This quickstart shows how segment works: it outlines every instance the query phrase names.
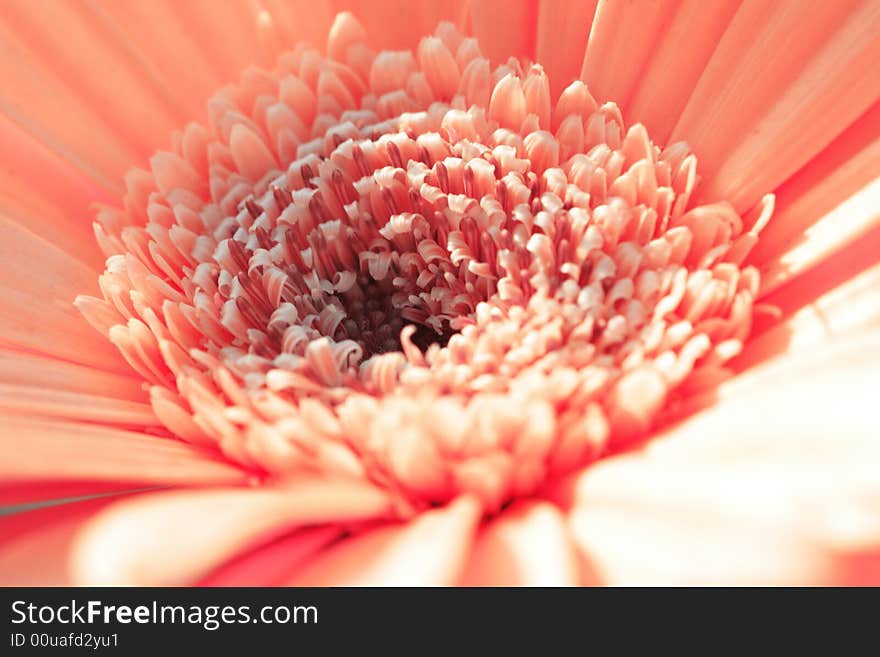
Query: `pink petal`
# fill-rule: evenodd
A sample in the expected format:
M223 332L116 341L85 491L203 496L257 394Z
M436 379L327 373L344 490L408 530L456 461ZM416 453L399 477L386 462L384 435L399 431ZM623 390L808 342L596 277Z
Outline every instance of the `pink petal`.
M557 499L570 506L571 530L585 558L592 562L603 582L614 584L842 584L875 582L880 550L880 485L875 468L880 459L880 423L872 405L879 380L875 364L880 356L880 340L873 334L826 349L812 357L801 357L747 374L722 388L723 401L671 429L638 452L607 460L582 472Z
M507 509L497 518L491 521L478 535L469 562L460 582L463 586L566 586L577 585L580 579L577 553L570 539L564 516L556 507L545 502L521 502Z
M455 584L464 566L480 514L480 507L474 499L463 496L444 508L422 513L407 524L380 526L348 539L328 549L305 566L286 584L296 586L439 586Z
M180 585L194 582L231 557L298 527L323 523L339 524L387 516L390 510L387 496L368 485L339 481L305 481L285 487L250 489L223 489L163 492L140 497L112 506L91 521L80 534L73 555L73 571L78 582L87 584Z

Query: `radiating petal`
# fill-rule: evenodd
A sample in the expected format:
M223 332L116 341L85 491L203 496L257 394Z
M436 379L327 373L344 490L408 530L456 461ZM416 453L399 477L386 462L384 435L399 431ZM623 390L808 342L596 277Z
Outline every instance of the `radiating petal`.
M128 483L121 481L104 482L100 481L44 481L36 480L32 482L8 483L0 484L0 507L9 512L20 507L38 503L55 503L110 494L118 494L147 489L156 487L152 485L145 486L136 482Z
M773 273L761 282L765 295L800 273L819 259L826 258L838 248L854 241L870 222L870 216L864 216L861 222L842 222L835 231L813 231L812 227L822 221L824 217L836 214L835 209L846 204L852 196L860 194L874 183L880 172L880 102L876 104L777 190L774 214L748 258L748 262ZM808 252L814 257L793 260L793 256L807 242L814 243ZM816 242L824 237L829 238L827 245Z
M158 80L161 88L173 97L176 104L180 105L190 118L201 117L205 114L205 100L227 80L223 76L219 67L215 66L210 52L204 49L194 36L194 29L182 21L175 11L175 3L160 0L153 2L124 2L92 3L93 20L118 33L126 45L131 57L142 64L145 74ZM179 65L185 60L186 66ZM241 62L240 67L248 63Z
M782 255L764 263L763 287L766 293L772 291L785 282L806 271L823 259L831 257L834 253L853 241L871 234L872 229L880 227L880 176L834 208L808 228L804 232L798 239L798 243L787 248Z
M0 586L69 586L73 584L69 555L78 531L94 516L119 498L104 498L51 506L3 517L0 521Z
M287 0L265 0L262 4L278 27L284 48L289 49L291 45L302 41L317 47L321 47L325 44L327 35L332 23L334 11L331 2L327 0L305 3L291 2Z
M445 508L424 512L406 524L385 525L365 531L329 548L302 568L287 584L295 586L423 586L452 585L456 583L466 561L480 515L480 507L473 498L461 497Z
M20 223L36 234L95 268L100 268L104 260L95 240L92 228L93 214L92 205L97 202L110 202L113 196L88 176L23 130L7 117L0 114L0 141L7 152L15 153L15 157L3 158L0 162L0 213Z
M598 0L540 0L538 10L535 60L544 66L550 80L552 95L555 100L564 88L572 81L580 77L583 58Z
M715 0L709 9L704 0L682 0L656 42L634 91L630 102L621 106L628 121L644 123L657 143L666 143L709 59L740 4L740 0Z
M146 403L66 391L53 390L32 386L12 385L0 383L0 410L10 414L50 418L62 418L94 422L106 425L122 425L144 427L162 427L150 405Z
M460 0L453 0L449 2L431 2L415 3L408 0L385 0L378 2L371 0L332 0L333 12L351 11L367 31L370 46L378 50L392 50L415 49L420 39L435 28L439 22L444 20L459 24L463 22L465 3Z
M615 102L622 108L628 103L661 35L665 32L679 4L679 0L656 0L652 2L617 2L613 0L599 0L584 58L581 76L599 102Z
M720 402L651 441L643 451L608 460L584 471L559 499L571 505L571 523L576 541L608 584L830 584L871 583L880 554L880 480L875 476L880 457L880 422L872 406L878 382L879 338L872 334L828 348L811 357L792 359L730 383Z
M708 200L727 199L741 212L750 208L767 192L783 182L840 134L880 97L880 78L874 72L874 64L880 57L880 41L875 37L880 26L880 6L874 0L811 3L809 20L804 20L805 4L799 0L766 3L761 0L746 0L737 12L709 62L672 135L672 140L686 139L698 155L706 181L700 195Z
M183 3L171 1L167 3L185 30L184 36L195 43L204 55L221 73L225 81L232 81L246 67L254 64L266 66L272 63L272 53L263 48L259 36L259 14L256 3L230 2L218 3L211 0L189 0Z
M388 516L390 508L387 496L373 487L355 482L306 480L289 486L274 488L160 492L144 496L112 506L95 518L81 532L73 553L73 571L78 582L91 584L180 585L194 582L241 551L273 539L294 528L324 523L339 524Z
M479 0L470 4L470 17L473 34L479 41L483 55L489 58L494 65L502 64L512 57L521 57L534 58L535 42L535 29L538 6L537 0Z
M645 121L660 144L670 135L692 142L704 175L697 199L729 199L742 214L780 184L778 214L750 256L764 274L761 293L782 315L769 329L763 320L733 366L745 372L716 390L681 400L672 395L666 421L703 407L701 414L669 429L643 450L600 463L552 492L567 516L545 502L518 502L478 530L482 509L470 496L394 525L387 495L365 484L317 480L280 488L162 492L112 504L103 500L22 514L0 529L0 580L63 584L70 576L68 556L75 541L78 582L153 584L207 583L434 584L564 584L592 581L592 569L607 583L880 583L879 426L873 411L880 341L862 331L880 326L880 178L880 76L880 5L875 1L719 0L710 12L697 0L657 0L650 3L550 0L448 2L332 0L297 3L274 0L59 4L45 21L45 8L25 0L10 0L0 20L0 141L20 160L0 168L0 408L5 414L0 444L0 502L93 494L140 486L245 484L249 475L208 452L157 435L155 413L128 365L70 306L75 294L93 294L102 259L91 238L89 201L115 197L122 172L164 146L172 128L203 114L205 96L250 64L267 66L302 38L328 50L337 61L349 59L345 34L362 34L349 16L330 29L333 11L353 9L368 27L370 48L410 48L442 18L476 34L492 63L535 58L550 71L553 96L580 72L600 101L616 101L629 120ZM114 335L139 373L168 385L184 367L193 332L233 330L210 324L188 327L189 316L180 308L167 327L158 302L146 321L117 328ZM228 138L213 156L254 183L295 152L301 136L289 127L263 143L271 95L244 101L252 117L228 115ZM439 496L448 484L439 454L404 436L388 460L412 484ZM454 56L455 31L445 25L418 57L425 72L407 80L413 98L453 97L459 74L444 76L425 63ZM549 116L543 77L528 90L512 75L506 87L522 111L511 111L499 93L490 116L505 118L513 130L546 127L525 111ZM323 120L349 106L367 68L319 72L313 60L306 68L328 108ZM192 168L175 154L152 159L163 192L179 185L206 199L204 152ZM181 435L203 435L173 393L152 396L167 428ZM524 148L538 170L558 162L559 146L550 133L531 132ZM506 460L454 473L475 490L493 490L492 468L510 469ZM118 319L108 304L80 297L80 309L105 334ZM666 387L654 373L655 405L622 387L611 398L617 407L665 405ZM361 471L358 457L340 442L320 456L337 468ZM260 435L276 466L299 453L268 429ZM225 370L214 382L240 404L230 415L249 415L250 401ZM203 406L201 422L228 422L207 401L214 391L185 380ZM170 248L156 269L177 277L192 252ZM146 286L130 300L141 308L167 292L177 302L178 286L155 293ZM584 144L578 117L567 123L562 142ZM469 93L483 92L489 74L474 66ZM516 485L530 494L536 473L519 467ZM282 417L289 412L280 394L260 409ZM237 191L212 182L210 193L226 193L229 209L238 204ZM331 433L339 427L313 407L310 420ZM253 71L243 95L265 89L260 73ZM157 226L183 220L154 206ZM529 428L553 427L550 407ZM247 229L268 206L248 206ZM614 143L618 123L601 121L592 131L608 129ZM634 173L612 190L629 193L637 177ZM338 374L327 351L323 371L329 380ZM188 228L177 233L186 248L196 237ZM370 62L369 50L360 43L356 63ZM710 294L687 301L701 311ZM253 304L234 306L250 318Z
M0 383L10 384L91 395L134 402L147 401L148 397L143 384L132 372L130 376L97 369L88 366L29 353L0 348Z
M523 502L506 509L499 517L491 521L478 535L461 583L467 586L566 586L577 585L580 580L577 554L569 536L564 517L556 507L546 502Z
M94 482L132 484L127 487L178 484L184 485L245 483L248 475L241 470L217 459L213 454L174 439L165 439L154 435L84 423L19 416L3 417L3 431L0 435L0 488L38 482Z
M782 311L783 317L762 331L756 331L732 365L740 372L767 358L783 354L806 353L831 340L876 326L880 323L880 265L874 265L856 274L859 268L850 266L867 263L876 263L876 254L880 244L880 231L874 231L873 238L860 243L847 250L839 257L833 258L769 296L766 301Z
M0 214L0 230L4 234L0 244L0 270L4 274L0 281L0 343L12 344L36 352L117 372L130 371L115 349L89 326L72 305L73 298L79 291L97 291L96 272L57 247L33 234L17 223L7 220Z
M244 553L221 565L199 582L200 586L280 586L295 573L302 563L341 535L344 530L339 526L329 525L319 527L304 529L265 545Z

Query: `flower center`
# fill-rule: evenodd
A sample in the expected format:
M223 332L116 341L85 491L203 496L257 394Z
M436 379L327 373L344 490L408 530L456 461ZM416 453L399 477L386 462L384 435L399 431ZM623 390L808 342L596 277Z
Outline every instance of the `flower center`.
M477 275L461 264L485 255L493 263L493 242L479 235L476 220L464 214L457 227L448 222L451 189L446 159L455 172L464 163L464 181L470 194L452 200L453 206L474 198L476 178L464 159L454 157L462 148L434 133L418 136L413 129L374 140L361 138L360 130L352 124L352 138L342 142L338 137L328 156L308 158L298 166L302 183L282 176L261 197L247 196L237 217L240 229L255 236L254 245L231 238L221 244L222 283L218 289L227 301L224 325L258 354L272 359L281 353L299 353L309 342L323 338L344 351L350 367L387 352L402 352L401 331L411 325L410 340L424 352L433 344L445 346L452 334L472 317L476 304L494 293L493 276ZM450 235L470 251L470 257L449 258ZM419 190L430 180L436 193L425 199ZM417 153L418 160L405 160L401 149ZM498 182L493 175L485 183L493 187Z
M331 32L328 58L305 46L282 58L276 72L247 71L239 88L225 90L209 103L213 127L190 126L176 141L175 151L154 156L150 171L130 174L124 210L105 208L95 230L110 259L101 281L104 300L81 298L77 304L151 384L152 407L170 432L185 440L216 446L229 458L276 479L312 474L369 479L415 507L442 502L466 491L480 497L488 511L645 434L675 399L718 381L724 361L736 354L749 329L758 273L739 266L771 212L767 203L744 221L726 202L691 208L697 161L685 145L653 146L643 126L626 127L615 104L597 105L582 82L574 82L553 105L543 68L513 59L493 71L475 43L444 23L412 52L370 52L359 24L342 14Z

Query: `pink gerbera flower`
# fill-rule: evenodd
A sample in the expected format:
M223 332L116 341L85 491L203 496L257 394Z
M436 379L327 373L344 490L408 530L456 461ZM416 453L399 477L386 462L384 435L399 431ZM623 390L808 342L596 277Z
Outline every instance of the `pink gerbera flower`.
M572 2L257 2L54 4L52 22L32 2L9 2L2 23L2 116L0 376L2 498L5 505L80 498L6 516L0 525L0 582L30 584L877 584L880 570L880 423L871 405L878 383L880 163L880 3L862 2Z

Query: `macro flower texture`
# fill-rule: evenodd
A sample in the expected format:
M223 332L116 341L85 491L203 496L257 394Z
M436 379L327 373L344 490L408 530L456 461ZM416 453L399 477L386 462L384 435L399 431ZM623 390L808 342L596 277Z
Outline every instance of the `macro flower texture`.
M280 0L107 2L3 0L0 56L0 271L0 583L32 585L878 585L880 577L880 0L452 0L448 2Z

